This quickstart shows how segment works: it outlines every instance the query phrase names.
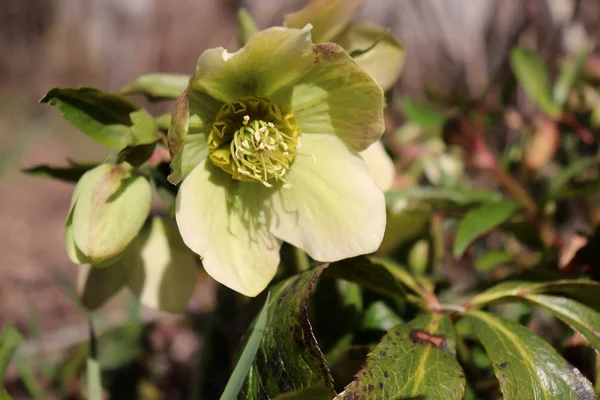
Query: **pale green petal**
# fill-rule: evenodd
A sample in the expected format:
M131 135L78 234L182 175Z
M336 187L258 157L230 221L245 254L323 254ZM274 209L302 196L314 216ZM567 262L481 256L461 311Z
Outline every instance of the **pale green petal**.
M336 35L342 31L358 8L363 2L363 0L311 0L304 8L294 13L286 15L284 22L285 26L291 28L301 28L310 23L313 25L312 37L314 43L321 43L331 41Z
M198 274L198 266L197 257L183 244L174 221L169 220L159 217L154 217L140 235L140 242L136 238L135 250L128 250L121 263L128 263L132 269L128 279L128 285L134 294L139 298L141 303L149 307L170 312L182 312L186 305L194 289Z
M65 247L67 254L69 258L73 263L81 265L91 263L91 259L81 252L75 243L73 236L72 222L73 218L73 213L72 209L69 213L65 226L64 236L65 242Z
M191 90L204 92L223 102L230 103L248 96L254 96L270 98L272 94L291 85L301 77L312 67L314 59L310 33L310 26L303 29L290 29L279 27L273 27L257 33L250 38L245 47L234 53L228 53L223 47L206 50L198 59L196 71L191 81Z
M77 283L78 290L83 304L90 310L94 310L100 307L109 299L118 293L125 285L127 281L129 273L129 269L124 267L120 262L103 268L95 268L89 265L83 265L79 267Z
M305 135L302 152L315 157L316 164L310 156L297 156L286 178L292 186L288 189L280 188L272 197L271 232L281 239L290 243L304 250L313 258L319 261L335 261L376 251L382 240L386 223L385 204L383 193L377 186L361 157L348 149L340 139L332 135L315 135Z
M279 260L279 251L281 244L267 229L263 212L264 201L261 197L265 188L257 183L235 181L230 176L205 160L191 172L181 185L177 199L176 219L182 237L186 245L201 256L204 268L215 280L247 296L256 296L265 288L275 275Z
M383 91L370 75L363 71L341 47L331 42L315 46L315 67L294 86L291 101L296 120L304 135L315 134L335 134L356 150L362 151L378 140L384 131L383 109L384 105Z
M151 187L145 177L138 175L125 163L116 165L112 164L102 164L82 176L79 191L73 211L72 228L74 242L81 252L96 262L105 261L119 255L130 243L142 228L150 209L151 197Z
M351 22L333 41L341 45L348 53L352 55L357 64L372 76L383 89L385 91L389 90L395 83L400 75L405 58L405 53L402 44L385 28L366 22Z
M393 186L395 175L395 169L393 161L387 153L381 141L377 141L368 148L360 153L377 185L384 192L389 190Z
M172 110L168 135L168 142L171 159L171 173L168 178L171 183L178 184L197 165L207 156L207 138L221 103L201 92L186 90L177 102Z

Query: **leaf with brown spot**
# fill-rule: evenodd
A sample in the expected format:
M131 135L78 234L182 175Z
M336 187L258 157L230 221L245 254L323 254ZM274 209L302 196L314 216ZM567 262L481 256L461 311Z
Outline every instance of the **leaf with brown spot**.
M335 394L332 378L323 355L313 334L307 311L309 297L316 282L326 265L315 268L294 276L280 283L272 289L266 327L263 339L247 378L242 397L248 399L272 399L282 394L307 389L324 388L320 392L326 391L331 399Z
M562 358L551 345L525 327L513 321L494 316L480 311L466 313L465 318L471 325L473 331L484 347L493 364L496 376L500 383L500 387L505 400L538 399L557 400L580 399L591 400L599 399L591 383L575 368Z
M356 378L336 399L345 400L365 398L372 399L403 399L421 396L430 399L459 400L465 395L466 385L464 374L455 357L455 331L448 316L436 314L425 314L406 324L392 329L384 336L379 344L368 357L366 365L358 374Z

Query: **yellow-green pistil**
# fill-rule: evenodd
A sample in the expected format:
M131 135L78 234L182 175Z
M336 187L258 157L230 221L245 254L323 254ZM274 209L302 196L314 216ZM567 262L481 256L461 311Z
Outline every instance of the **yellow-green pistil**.
M229 104L224 104L218 113L208 139L209 156L211 161L235 179L244 181L259 182L268 187L272 187L274 182L281 181L286 188L290 186L284 177L301 147L301 130L296 124L296 120L289 105L277 105L264 98L251 97Z

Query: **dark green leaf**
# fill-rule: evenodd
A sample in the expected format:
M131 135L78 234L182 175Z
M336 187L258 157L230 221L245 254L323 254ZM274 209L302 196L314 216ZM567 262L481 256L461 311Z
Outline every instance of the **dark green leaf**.
M244 8L240 8L237 15L238 27L238 42L240 47L244 47L249 38L259 31L259 29L256 23L250 14Z
M123 148L126 144L126 139L130 132L129 127L132 123L130 113L140 108L122 96L87 87L81 88L55 88L51 90L42 98L40 102L49 104L55 107L60 111L64 118L85 134L105 146L113 148Z
M504 251L497 250L489 251L475 261L475 268L479 271L489 271L503 264L509 263L514 259L514 255Z
M597 311L600 311L600 303L598 300L598 293L600 293L600 283L592 281L582 280L558 280L560 281L540 282L533 282L515 281L503 282L473 297L469 303L469 307L481 307L493 302L510 300L515 297L521 297L531 294L559 294L564 295L592 308Z
M458 400L464 397L466 384L465 376L455 357L455 332L448 316L436 314L428 314L415 319L408 324L399 326L389 331L368 357L366 365L358 374L356 379L339 395L337 399L355 399L362 398L385 399L412 398L416 396L424 396L430 399Z
M439 134L440 133L446 118L444 114L432 106L420 103L413 100L408 97L404 97L400 102L400 107L403 114L406 119L435 134Z
M562 108L565 104L573 86L579 77L580 77L591 49L587 47L583 49L562 69L553 89L553 95L554 101L557 106Z
M479 311L475 311L464 315L472 325L474 332L483 345L492 362L496 376L499 380L502 393L505 400L540 399L583 399L590 400L598 398L591 384L576 368L569 364L545 341L518 323Z
M161 73L151 73L139 77L132 82L121 89L121 94L142 94L151 100L174 99L179 98L187 86L189 81L190 76L183 74Z
M42 177L52 178L68 182L72 182L74 183L78 181L84 173L97 166L99 164L85 164L79 165L77 164L69 167L57 167L46 165L40 165L27 169L23 170L23 172L31 175Z
M221 397L221 400L233 400L237 399L239 393L247 377L255 357L257 351L262 341L266 325L269 299L268 294L265 303L257 318L249 338L239 359L234 369Z
M264 335L244 388L244 399L264 399L273 398L284 393L297 391L303 389L322 387L333 397L335 393L330 373L313 334L307 311L308 299L314 285L326 265L324 265L292 277L280 283L272 289L269 304L266 328Z
M22 338L20 334L13 325L10 324L5 326L2 332L2 336L0 338L0 377L4 377L6 369L22 341ZM7 394L3 385L0 385L0 399L10 399L9 395Z
M530 294L525 296L524 299L549 311L569 325L583 336L597 352L600 352L600 313L571 299L562 297L543 295Z
M501 202L486 204L479 207L467 213L460 223L456 236L453 253L456 258L460 258L471 243L482 235L492 230L510 218L519 208L519 204L511 200L507 200Z
M536 103L540 110L552 117L557 117L560 113L560 108L553 102L551 90L552 91L547 69L542 59L535 53L523 48L517 47L513 49L510 59L511 66L518 81L530 98Z

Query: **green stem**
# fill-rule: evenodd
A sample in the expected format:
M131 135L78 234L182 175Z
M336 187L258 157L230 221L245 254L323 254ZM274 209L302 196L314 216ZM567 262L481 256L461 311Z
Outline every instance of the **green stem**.
M302 272L306 271L310 269L310 265L308 257L306 253L302 250L298 248L294 248L295 260L296 268L297 272Z

